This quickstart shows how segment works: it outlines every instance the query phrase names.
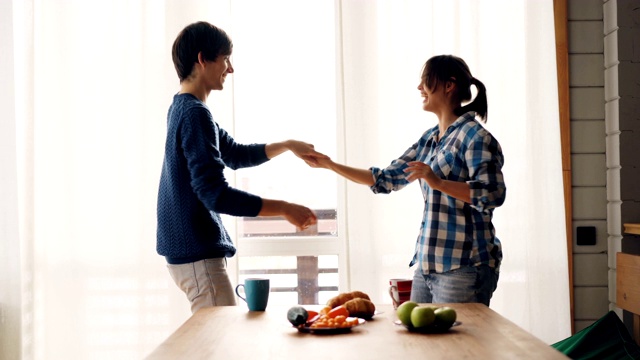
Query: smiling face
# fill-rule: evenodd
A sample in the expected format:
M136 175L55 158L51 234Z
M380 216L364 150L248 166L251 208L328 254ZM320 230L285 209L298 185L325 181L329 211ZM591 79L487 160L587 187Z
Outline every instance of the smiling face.
M206 78L207 88L211 90L223 90L225 80L227 75L233 73L234 69L231 63L230 59L230 55L219 55L215 61L205 61L204 74L205 80Z
M441 112L444 106L449 103L446 92L447 92L448 85L442 86L442 84L431 89L427 85L424 81L421 81L417 88L423 98L423 102L422 104L423 110L435 113Z
M219 58L232 54L233 44L230 38L225 31L209 23L200 21L187 26L179 33L174 42L172 48L172 59L179 78L181 83L194 75L194 68L197 66L204 66L203 62L213 63L226 61L226 64L218 64L222 67L231 67L228 56L224 59ZM197 71L202 72L203 68ZM216 87L220 87L219 83Z

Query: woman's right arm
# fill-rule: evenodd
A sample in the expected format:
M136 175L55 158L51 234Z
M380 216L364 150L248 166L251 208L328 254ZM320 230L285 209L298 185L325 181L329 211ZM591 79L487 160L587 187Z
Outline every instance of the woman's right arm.
M360 184L366 185L370 187L374 185L375 182L372 173L370 169L364 169L352 167L337 163L328 158L326 159L317 159L316 163L312 163L308 162L309 166L316 167L325 168L331 170L337 174L347 179Z

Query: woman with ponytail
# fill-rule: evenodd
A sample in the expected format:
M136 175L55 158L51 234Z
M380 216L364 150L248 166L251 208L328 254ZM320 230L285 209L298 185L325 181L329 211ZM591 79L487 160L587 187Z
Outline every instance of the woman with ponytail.
M438 116L438 124L425 132L418 141L385 168L360 169L336 163L330 159L319 159L307 163L313 167L326 168L354 182L369 186L374 193L387 193L401 189L419 179L425 203L421 227L410 266L416 265L410 300L422 303L447 303L476 302L488 305L497 285L499 268L502 258L501 246L492 223L493 210L503 204L507 193L501 169L504 161L500 144L478 121L486 121L488 112L486 89L481 81L473 77L466 63L461 58L450 55L433 56L424 65L418 88L423 99L422 108ZM477 95L472 99L471 85L476 88Z

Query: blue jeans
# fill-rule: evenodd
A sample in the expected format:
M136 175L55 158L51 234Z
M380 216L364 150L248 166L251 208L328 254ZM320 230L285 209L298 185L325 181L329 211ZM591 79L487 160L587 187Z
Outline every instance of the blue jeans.
M486 265L482 265L474 267L465 267L442 273L434 273L425 275L417 269L414 275L411 292L411 300L420 303L482 303L488 306L493 293L497 287L498 275L495 270Z

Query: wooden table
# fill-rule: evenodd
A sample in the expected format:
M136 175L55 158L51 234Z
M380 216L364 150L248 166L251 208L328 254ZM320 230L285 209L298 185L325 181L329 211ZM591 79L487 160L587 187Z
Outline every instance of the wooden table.
M326 335L300 333L287 322L286 315L288 308L269 306L265 312L249 312L245 306L215 307L201 309L189 319L147 357L148 360L167 359L250 359L254 360L271 359L348 359L352 360L369 359L499 359L568 359L564 355L484 305L480 304L448 304L456 310L461 324L442 334L428 334L410 333L403 327L393 323L397 318L391 305L380 305L374 318L344 334Z

